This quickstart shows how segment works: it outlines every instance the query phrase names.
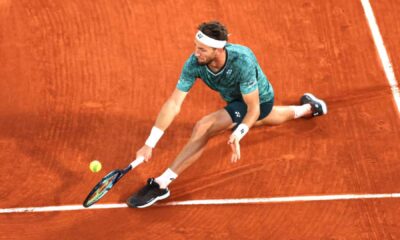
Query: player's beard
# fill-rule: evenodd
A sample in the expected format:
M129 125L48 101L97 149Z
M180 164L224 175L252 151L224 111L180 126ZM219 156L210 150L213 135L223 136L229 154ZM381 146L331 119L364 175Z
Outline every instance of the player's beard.
M213 58L209 57L211 58L207 58L203 61L199 61L199 58L197 58L197 60L198 64L202 66L210 64L215 58L216 57Z
M198 64L201 66L204 66L209 64L211 61L205 62L199 62L198 60Z

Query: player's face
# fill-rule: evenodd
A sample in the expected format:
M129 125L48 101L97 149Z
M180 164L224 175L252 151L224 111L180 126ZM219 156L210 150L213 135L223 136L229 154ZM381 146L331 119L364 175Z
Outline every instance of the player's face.
M196 57L199 65L206 65L210 63L215 59L216 55L216 49L214 48L209 47L201 43L197 40L195 38L195 49L194 54Z

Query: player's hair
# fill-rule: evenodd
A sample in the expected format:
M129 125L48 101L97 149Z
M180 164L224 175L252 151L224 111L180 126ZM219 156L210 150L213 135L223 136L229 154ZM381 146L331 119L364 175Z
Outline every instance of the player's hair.
M214 39L217 40L227 41L228 39L228 31L226 27L224 25L217 21L211 21L207 22L204 22L198 26L198 30L199 30L209 37Z

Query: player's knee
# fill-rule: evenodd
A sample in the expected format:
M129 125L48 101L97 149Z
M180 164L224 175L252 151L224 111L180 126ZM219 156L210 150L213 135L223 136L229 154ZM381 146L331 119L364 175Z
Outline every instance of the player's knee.
M192 134L192 137L195 138L207 137L211 136L211 134L210 130L212 129L213 123L212 119L206 116L197 122L194 127Z

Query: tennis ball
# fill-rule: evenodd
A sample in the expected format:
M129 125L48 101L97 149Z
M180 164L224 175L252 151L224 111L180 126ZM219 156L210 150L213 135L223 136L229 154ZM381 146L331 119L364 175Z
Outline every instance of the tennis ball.
M91 171L95 173L100 171L102 167L101 163L97 160L93 160L92 163L91 161L89 167Z

